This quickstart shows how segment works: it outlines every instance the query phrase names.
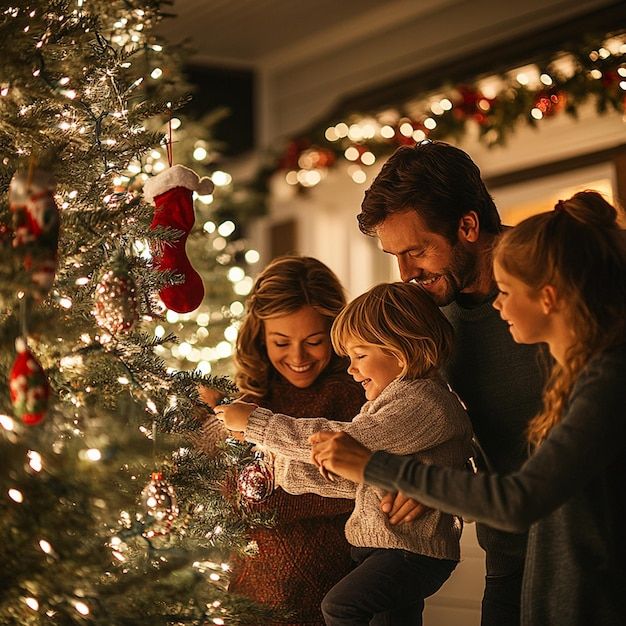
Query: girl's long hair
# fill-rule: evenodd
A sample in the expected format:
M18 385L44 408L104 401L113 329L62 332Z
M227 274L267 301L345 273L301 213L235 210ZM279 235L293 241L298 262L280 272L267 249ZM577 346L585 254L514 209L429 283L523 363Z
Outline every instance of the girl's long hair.
M335 274L325 265L316 259L303 256L283 256L274 260L258 275L251 293L246 302L246 313L237 337L235 359L236 373L235 377L236 383L243 394L261 397L266 395L272 367L268 357L265 342L263 320L292 314L305 306L310 306L327 319L329 332L333 321L346 302L344 290ZM330 372L340 371L345 364L334 354L328 367Z
M562 364L555 363L544 391L542 411L529 423L528 438L531 445L537 446L561 419L566 407L566 402L581 371L594 355L625 340L626 308L626 234L617 225L617 210L595 191L578 192L570 199L558 202L553 211L532 216L501 236L494 250L494 259L506 272L519 279L533 289L539 290L546 285L553 285L565 306L573 341Z

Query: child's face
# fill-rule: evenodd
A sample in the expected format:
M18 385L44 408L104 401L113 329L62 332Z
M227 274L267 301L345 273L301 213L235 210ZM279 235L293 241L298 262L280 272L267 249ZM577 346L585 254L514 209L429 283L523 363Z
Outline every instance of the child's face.
M347 341L346 350L350 359L350 364L348 371L355 381L361 383L364 388L367 400L373 400L395 379L401 374L404 364L395 356L374 345L361 343L356 341Z
M294 386L300 388L306 388L313 384L326 367L331 359L332 351L329 334L329 325L327 319L310 306L305 306L294 313L268 319L263 321L266 346L269 360L277 371Z
M499 294L493 304L494 308L498 310L502 319L509 324L509 330L515 342L526 344L544 342L548 340L550 332L550 320L539 293L517 278L506 272L496 260L494 264L494 276L499 290Z

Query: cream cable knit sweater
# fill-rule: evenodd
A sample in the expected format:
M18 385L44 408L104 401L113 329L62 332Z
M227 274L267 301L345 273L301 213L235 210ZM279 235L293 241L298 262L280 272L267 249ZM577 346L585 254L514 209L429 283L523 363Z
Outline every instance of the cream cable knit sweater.
M347 432L368 448L403 455L414 455L419 462L461 468L471 454L471 427L468 417L456 396L439 377L409 381L395 381L388 385L376 400L366 402L352 422L345 423L318 418L296 419L258 407L251 415L245 434L246 439L263 447L275 454L275 481L286 491L293 494L312 492L323 496L355 498L355 508L346 525L346 536L351 545L364 547L397 548L433 557L456 560L460 558L459 542L462 526L460 518L430 509L413 523L391 526L385 513L380 510L380 502L385 491L370 485L358 485L337 477L334 482L326 481L311 462L311 448L307 437L320 430L339 430Z

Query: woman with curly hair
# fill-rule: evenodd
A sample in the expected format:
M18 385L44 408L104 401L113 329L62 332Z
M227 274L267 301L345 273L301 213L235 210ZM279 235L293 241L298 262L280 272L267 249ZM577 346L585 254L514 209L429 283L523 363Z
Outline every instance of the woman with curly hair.
M246 312L238 335L235 358L236 372L235 379L244 400L261 403L274 411L296 416L327 415L338 421L350 421L364 402L363 390L346 372L346 362L333 352L330 337L331 324L346 302L343 288L334 273L320 261L309 257L285 256L273 260L257 278L246 304ZM285 621L275 622L276 626L324 626L320 605L324 594L351 569L350 551L343 529L354 503L349 500L309 494L294 496L277 487L270 497L261 503L249 505L258 509L276 513L273 528L257 528L250 535L258 545L258 555L240 560L235 565L229 590L271 607L287 609L291 616ZM212 404L210 394L204 391L204 397Z

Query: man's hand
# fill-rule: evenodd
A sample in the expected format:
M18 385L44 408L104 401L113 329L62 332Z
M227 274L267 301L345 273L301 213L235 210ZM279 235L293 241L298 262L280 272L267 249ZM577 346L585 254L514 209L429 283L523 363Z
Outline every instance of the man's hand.
M309 441L313 444L312 453L312 460L318 467L356 483L362 483L364 479L364 469L373 453L345 432L327 431L320 431L310 436Z
M243 432L246 430L250 414L258 407L258 405L244 402L237 401L227 405L217 405L214 409L217 418L223 422L227 429L234 431Z
M391 525L410 523L422 516L428 509L426 506L400 493L387 492L381 501L381 507L382 511L388 514L389 520Z

